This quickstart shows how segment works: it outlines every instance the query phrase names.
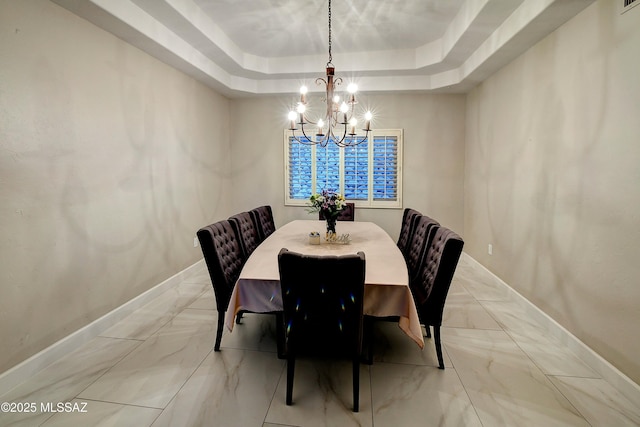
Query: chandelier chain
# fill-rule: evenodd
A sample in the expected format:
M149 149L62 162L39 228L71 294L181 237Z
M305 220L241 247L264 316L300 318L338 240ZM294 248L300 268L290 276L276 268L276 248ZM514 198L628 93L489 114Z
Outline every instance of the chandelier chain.
M291 110L288 115L291 137L299 143L307 145L318 145L325 148L331 141L339 147L348 147L355 146L367 141L371 131L370 122L373 115L368 110L365 115L364 135L357 135L356 130L357 120L354 114L354 107L357 103L355 95L357 87L353 82L347 89L348 93L343 101L338 94L334 96L335 87L342 84L342 78L335 76L335 68L332 62L332 10L331 6L332 0L328 0L328 60L326 70L326 80L322 78L315 79L317 85L324 83L326 92L326 111L324 116L316 121L309 120L305 114L307 102L307 86L302 86L300 90L300 98L296 108ZM317 127L314 134L309 127ZM295 134L298 129L301 135Z
M332 65L332 53L331 46L332 48L331 19L331 0L329 0L328 3L328 48L329 56L327 66Z

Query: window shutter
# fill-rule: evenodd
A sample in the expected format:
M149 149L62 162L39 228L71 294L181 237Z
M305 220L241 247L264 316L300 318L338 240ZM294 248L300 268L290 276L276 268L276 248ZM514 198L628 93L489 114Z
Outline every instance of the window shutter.
M315 192L320 192L325 189L327 190L340 191L340 149L335 143L329 142L326 147L316 146L316 187Z
M368 200L368 165L369 161L368 148L368 140L355 146L344 147L344 195L347 200Z
M403 133L401 129L371 130L367 140L357 145L341 148L332 141L325 147L300 143L290 136L290 131L284 131L285 183L285 206L306 206L310 195L314 193L318 193L325 189L337 191L343 194L347 200L355 202L356 207L383 208L402 208L402 155Z
M394 136L374 136L373 145L373 200L397 200L398 196L398 139Z
M290 137L288 147L289 173L289 186L288 190L290 199L308 199L312 191L312 146L299 143Z

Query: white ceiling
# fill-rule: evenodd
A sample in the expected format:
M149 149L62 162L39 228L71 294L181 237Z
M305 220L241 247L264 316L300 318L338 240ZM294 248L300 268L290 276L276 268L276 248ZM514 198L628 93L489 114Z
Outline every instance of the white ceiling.
M336 76L357 82L365 93L410 91L465 92L506 64L589 5L595 0L332 0L332 62L336 68ZM313 80L323 76L328 57L328 0L51 0L169 64L191 75L229 97L292 93L304 82L314 91Z

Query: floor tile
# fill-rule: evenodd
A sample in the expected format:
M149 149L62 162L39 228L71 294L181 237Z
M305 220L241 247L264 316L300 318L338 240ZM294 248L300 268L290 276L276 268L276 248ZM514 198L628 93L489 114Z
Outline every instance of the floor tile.
M213 310L217 310L215 295L212 287L208 285L208 288L194 301L187 308L204 309Z
M374 333L373 346L374 344L373 360L374 364L381 363L393 363L419 365L437 367L438 363L434 340L425 337L424 342L424 349L420 349L413 340L412 340L401 330L396 322L377 321L373 323ZM443 357L445 366L452 366L447 354L443 348Z
M184 309L198 299L205 291L203 285L191 284L181 284L168 290L157 297L101 334L101 336L117 338L144 339L148 338L156 332L164 325Z
M558 425L589 425L586 421L570 403L553 385L541 371L505 332L497 331L448 328L442 338L456 370L483 424L492 426L497 425L522 426L541 425L547 426Z
M285 363L270 353L230 349L223 349L219 352L211 352L170 403L153 425L154 427L165 426L169 427L194 426L261 426L273 397Z
M427 425L440 426L481 426L480 421L462 384L455 370L451 369L441 370L433 367L387 364L377 364L371 367L371 383L375 425L382 426L422 427Z
M620 426L640 425L640 397L625 395L599 376L577 353L572 353L544 320L514 299L509 287L464 255L454 276L446 303L441 331L446 370L439 370L433 339L425 338L425 349L420 349L394 322L374 321L374 364L361 366L360 413L353 413L351 365L349 361L300 358L296 366L293 406L285 405L286 381L285 362L276 356L275 315L247 313L231 333L225 328L220 352L213 352L218 313L215 298L206 266L191 270L187 278L109 330L106 335L94 339L37 374L0 398L4 402L35 402L38 412L29 414L0 413L0 426L73 425L134 426L240 426L244 427L357 426L395 427L432 425L497 426L565 425ZM87 403L87 413L65 413L42 410L58 402Z
M282 375L273 400L265 421L269 423L308 427L323 426L331 427L336 426L372 426L371 392L368 367L361 364L360 385L360 406L358 414L353 412L352 365L350 361L329 361L306 359L301 358L296 361L293 392L293 404L289 406L285 405L286 391L286 372Z
M150 426L162 411L159 409L141 407L77 399L71 402L73 411L57 413L46 421L42 426L49 427L86 426L115 427L143 427ZM74 409L84 410L87 412L79 412Z
M245 313L240 324L235 324L232 333L225 326L221 344L221 348L229 348L249 350L257 350L277 353L275 315L271 314Z
M142 343L139 341L97 337L43 370L0 398L1 402L25 402L34 403L38 410L34 413L0 413L0 426L19 425L31 426L38 425L51 416L51 412L41 411L41 405L51 403L66 402L70 401L138 346Z
M510 300L511 296L509 289L507 288L494 277L484 270L462 259L461 259L454 276L452 286L460 285L464 287L472 296L478 300L505 301Z
M442 326L449 327L467 328L476 329L488 329L501 330L500 326L489 314L482 305L465 290L452 286L448 294L445 304L442 321Z
M534 362L545 374L577 376L599 378L598 374L585 363L558 339L546 332L544 328L535 322L531 317L526 315L525 310L516 304L501 302L482 302L483 306L496 318L502 327L518 345Z
M80 394L79 398L159 408L164 408L214 347L217 311L186 309L121 361L97 381Z
M570 377L550 377L550 379L556 386L593 426L640 426L640 400L633 402L627 398L605 381L601 379Z

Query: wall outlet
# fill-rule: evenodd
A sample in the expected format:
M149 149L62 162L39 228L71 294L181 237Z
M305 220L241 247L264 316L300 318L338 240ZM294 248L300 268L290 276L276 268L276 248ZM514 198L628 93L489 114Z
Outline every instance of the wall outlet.
M489 255L492 255L493 249L492 244L488 244L488 248L487 250Z
M195 238L194 236L193 245L194 248L198 247L198 240L197 235Z

